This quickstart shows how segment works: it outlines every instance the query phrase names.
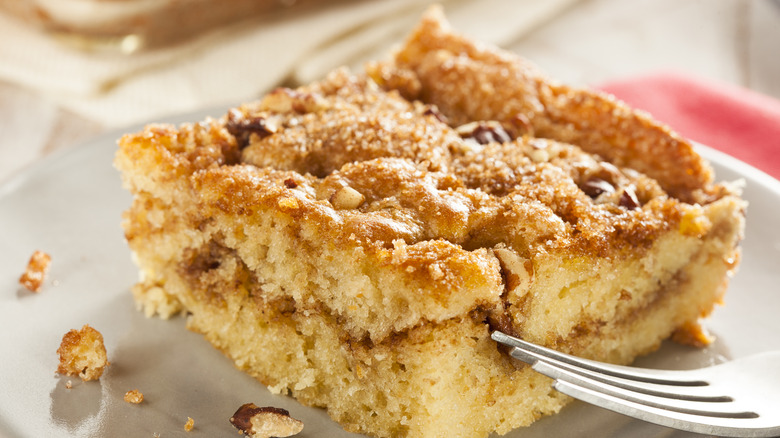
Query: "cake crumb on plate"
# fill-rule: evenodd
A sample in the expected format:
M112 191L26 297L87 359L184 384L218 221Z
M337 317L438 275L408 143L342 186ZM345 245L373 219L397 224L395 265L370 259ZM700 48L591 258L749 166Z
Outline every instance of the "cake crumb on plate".
M129 403L136 404L140 404L144 399L144 395L138 389L132 389L134 390L127 391L124 396L124 401Z
M36 250L30 258L26 269L19 279L19 283L27 289L33 292L39 292L44 281L50 265L51 257L48 253L42 251Z
M57 351L59 358L59 365L57 369L57 373L70 376L79 376L83 381L87 381L99 379L109 364L102 334L87 324L79 330L73 329L64 335L60 346Z

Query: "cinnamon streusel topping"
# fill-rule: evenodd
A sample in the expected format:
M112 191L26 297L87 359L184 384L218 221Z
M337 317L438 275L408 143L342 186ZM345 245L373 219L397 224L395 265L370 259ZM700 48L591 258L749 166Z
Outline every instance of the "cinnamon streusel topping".
M296 90L279 89L264 100L231 113L227 122L236 138L246 138L241 161L255 166L254 174L278 186L278 207L291 211L319 210L337 233L386 246L399 239L409 244L438 238L466 248L491 247L506 240L521 254L537 244L575 246L602 253L628 246L647 246L658 232L665 231L679 215L680 202L668 195L657 181L634 170L622 168L569 144L523 134L493 119L451 127L438 116L436 107L404 99L399 92L380 90L371 79L341 70L331 74L324 82ZM273 133L245 135L238 120L261 120L275 128Z

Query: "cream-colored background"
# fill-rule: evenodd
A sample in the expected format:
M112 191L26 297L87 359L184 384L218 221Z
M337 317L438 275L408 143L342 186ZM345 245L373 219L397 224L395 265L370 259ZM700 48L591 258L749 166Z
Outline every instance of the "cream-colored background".
M280 83L293 84L315 79L337 64L359 67L363 60L382 55L413 26L427 2L407 0L368 0L343 3L301 16L292 12L219 30L177 46L132 55L88 54L67 47L7 16L0 15L0 182L54 150L73 146L93 135L178 113L247 100ZM446 12L454 27L479 39L495 43L533 60L552 76L570 83L584 85L658 71L673 70L736 84L780 98L780 1L770 0L442 0Z

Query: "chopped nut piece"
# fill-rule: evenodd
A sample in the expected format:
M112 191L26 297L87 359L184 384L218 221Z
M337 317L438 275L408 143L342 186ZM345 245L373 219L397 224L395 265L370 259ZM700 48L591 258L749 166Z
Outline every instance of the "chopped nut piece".
M455 130L463 139L472 139L478 143L484 145L492 142L503 143L511 141L511 137L509 135L499 122L492 121L482 121L478 122L471 122L460 126Z
M614 188L612 184L600 178L591 178L583 183L581 190L590 197L594 199L603 193L610 193L614 192Z
M633 188L630 186L625 188L619 199L619 206L623 207L629 210L633 210L639 207L640 203L635 193Z
M447 119L438 109L435 105L429 105L426 109L423 114L424 115L428 116L429 115L434 117L439 121L445 124L447 124L448 120Z
M535 162L539 163L546 162L550 160L550 153L545 149L532 149L528 154L529 158Z
M142 393L136 389L132 389L134 390L127 391L124 396L124 401L130 403L136 404L140 404L144 399L144 397Z
M510 120L516 129L516 134L526 134L532 136L534 135L534 129L532 124L528 118L525 114L518 113Z
M288 437L301 432L304 426L302 422L291 417L288 411L279 408L269 407L258 407L252 403L248 403L241 406L230 419L231 424L241 432L253 438Z
M261 102L261 109L282 113L290 113L288 112L305 113L316 112L326 108L326 103L322 97L316 93L303 93L299 91L287 88L278 88L271 93L265 96Z
M61 344L57 351L60 360L57 372L64 375L78 375L83 381L95 380L101 377L105 368L109 364L102 334L86 324L79 330L71 330L63 336Z
M334 207L339 210L354 209L360 206L364 202L365 198L360 192L350 187L344 187L337 190L332 197L331 201Z
M264 138L277 132L278 128L274 122L262 116L257 115L251 116L247 116L237 109L233 109L228 114L227 119L226 128L236 139L241 147L247 146L251 141L251 136L254 134L260 139Z
M532 280L531 275L526 267L526 263L530 263L530 261L522 257L512 250L504 247L499 247L494 249L494 253L499 261L506 277L506 287L510 290L517 288L524 289L529 287Z
M184 430L188 432L192 431L192 430L194 426L194 420L190 417L188 417L188 419L184 426Z
M31 257L25 271L19 279L19 281L24 287L33 292L38 292L43 283L50 264L51 259L50 255L42 251L36 250Z

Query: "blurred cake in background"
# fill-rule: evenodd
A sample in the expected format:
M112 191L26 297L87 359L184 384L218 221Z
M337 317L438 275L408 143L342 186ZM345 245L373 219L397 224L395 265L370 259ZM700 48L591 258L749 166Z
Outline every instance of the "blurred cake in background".
M157 47L178 42L217 27L265 14L280 13L293 7L297 9L317 3L311 0L91 0L0 0L0 9L31 24L76 47L89 50L108 49L129 53L148 47Z

